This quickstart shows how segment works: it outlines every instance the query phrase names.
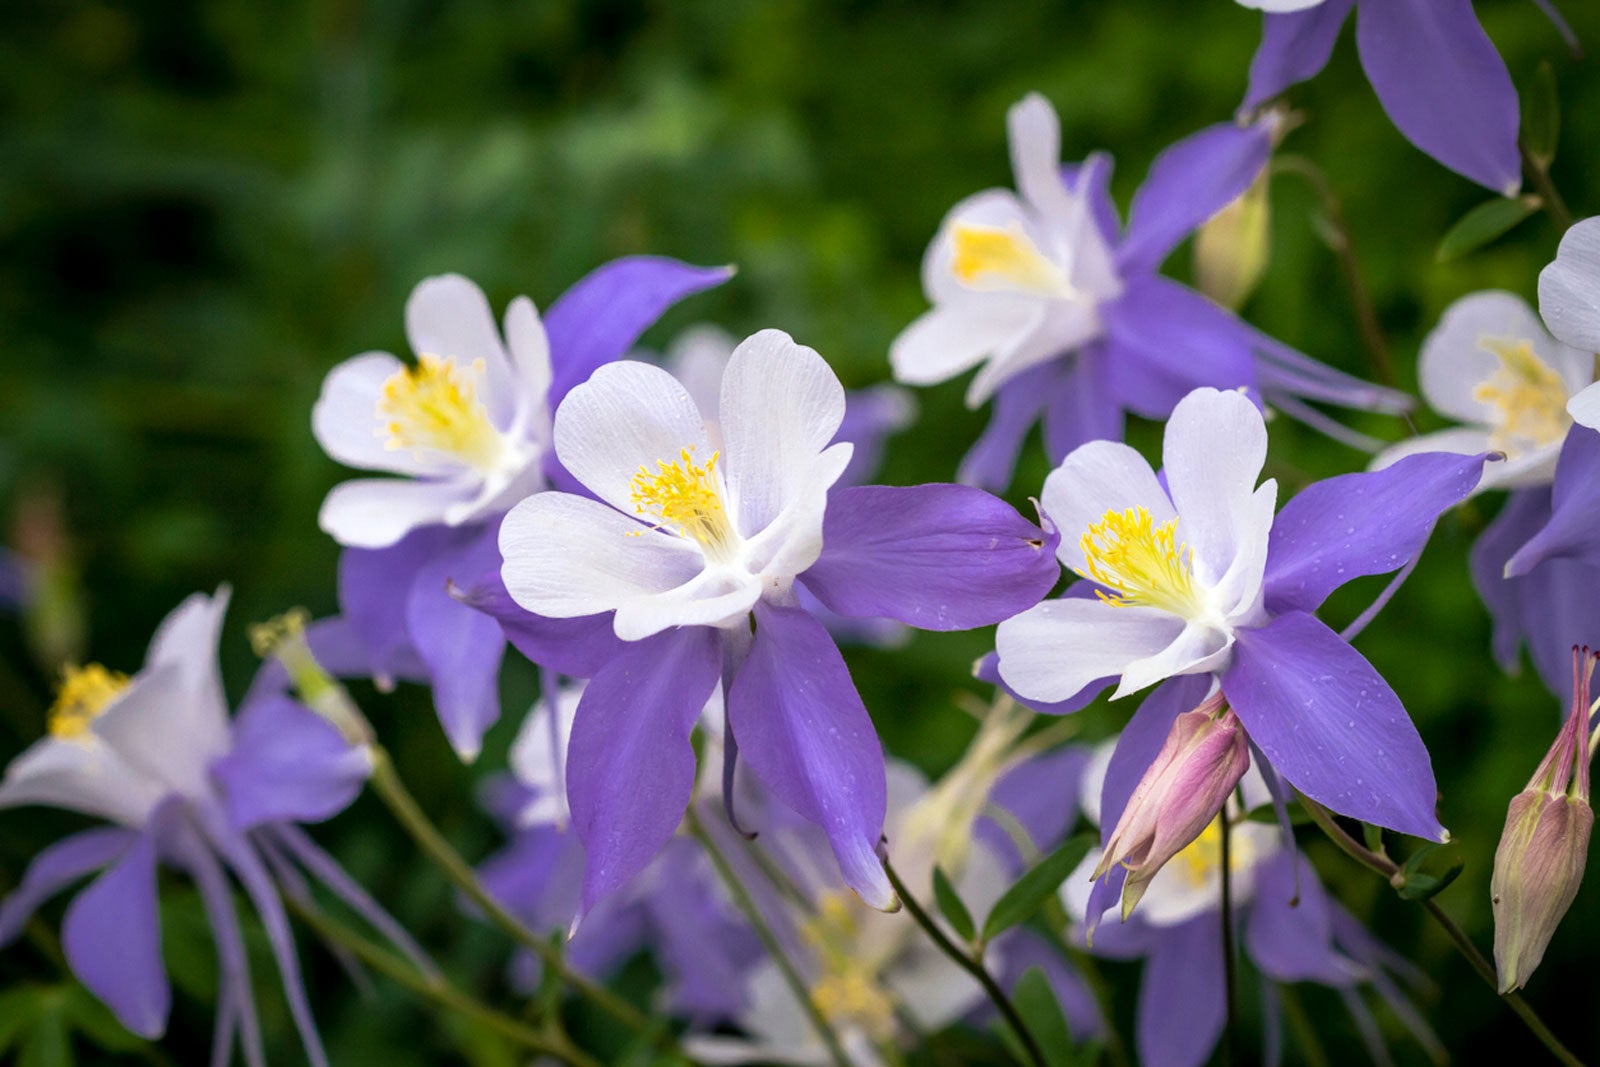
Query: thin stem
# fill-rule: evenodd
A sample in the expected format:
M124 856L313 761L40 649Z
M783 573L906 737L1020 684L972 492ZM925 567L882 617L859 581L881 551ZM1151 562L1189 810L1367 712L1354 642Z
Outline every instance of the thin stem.
M1230 1065L1236 1062L1237 1002L1237 983L1234 923L1231 890L1231 834L1227 816L1221 814L1220 861L1221 924L1225 983L1226 1025L1224 1037L1224 1063Z
M400 779L386 750L374 742L370 747L372 770L369 782L391 812L431 861L497 926L522 947L538 956L550 973L617 1020L636 1030L649 1029L650 1019L624 999L570 969L559 950L522 924L482 885L475 872L435 826ZM663 1035L662 1040L670 1043L670 1036Z
M727 859L691 806L685 816L690 832L702 846L737 906L751 924L761 942L826 1047L831 1058L838 1067L851 1067L851 1062L833 1028L819 1008L793 962Z
M1337 259L1356 314L1358 328L1372 364L1375 375L1382 384L1393 387L1398 384L1387 341L1378 318L1375 306L1358 261L1340 197L1320 169L1308 159L1293 155L1283 155L1274 159L1272 166L1276 172L1296 175L1308 183L1317 194L1327 223L1322 235Z
M1301 794L1299 798L1304 808L1319 827L1346 854L1394 884L1401 868L1386 856L1369 850L1340 827L1331 813L1316 802ZM1424 909L1442 929L1477 973L1498 993L1499 985L1495 969L1460 928L1432 898L1421 902ZM1527 1002L1516 992L1499 995L1558 1061L1571 1067L1582 1067L1582 1063L1553 1033Z
M978 957L965 951L948 937L911 893L889 861L885 858L884 867L889 880L912 919L925 931L936 947L977 981L1028 1054L1029 1060L1037 1067L1046 1067L1047 1062L1039 1045L1010 1000Z
M1574 217L1550 177L1547 163L1536 158L1519 142L1523 162L1539 198L1541 206L1562 233L1574 223Z
M552 1056L575 1067L600 1067L599 1062L567 1041L564 1036L547 1036L520 1021L483 1004L440 977L428 977L400 958L319 910L292 898L286 898L290 910L326 941L340 946L372 968L421 998L475 1021L533 1051Z

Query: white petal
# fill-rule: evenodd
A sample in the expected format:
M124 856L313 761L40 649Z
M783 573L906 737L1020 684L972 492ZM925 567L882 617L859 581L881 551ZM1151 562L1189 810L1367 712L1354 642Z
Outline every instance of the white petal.
M1267 559L1271 530L1275 517L1278 486L1275 479L1269 479L1258 487L1245 508L1235 517L1238 550L1229 566L1211 591L1211 601L1228 620L1236 625L1259 624L1258 612L1262 602L1265 564Z
M1475 398L1474 392L1501 369L1501 361L1483 342L1488 341L1530 342L1536 354L1572 384L1570 377L1582 374L1586 358L1590 373L1582 381L1592 379L1592 357L1585 357L1550 337L1532 308L1513 294L1498 290L1473 293L1452 303L1425 341L1419 359L1419 384L1424 397L1436 411L1467 423L1492 424L1498 413L1495 407Z
M637 596L618 605L614 623L615 633L624 640L640 640L676 626L724 626L733 624L747 615L761 596L763 584L760 578L745 571L728 568L706 569L685 584L661 593Z
M1038 225L1033 212L1011 190L995 188L981 191L958 202L947 212L923 257L921 275L925 294L931 303L941 304L972 292L956 278L952 268L954 256L954 229L957 223L1000 229L1018 227L1037 244L1047 236Z
M1042 496L1042 508L1061 533L1058 555L1064 565L1079 574L1085 573L1085 557L1079 540L1092 524L1099 523L1108 511L1142 507L1149 511L1156 526L1168 521L1177 515L1148 462L1132 447L1118 442L1094 441L1076 448L1045 480Z
M1044 218L1065 220L1073 214L1074 200L1061 179L1061 142L1059 117L1047 98L1036 92L1029 94L1009 109L1007 116L1008 143L1014 177L1018 191Z
M708 324L696 324L679 334L667 351L664 365L684 386L707 421L713 442L717 447L721 447L720 429L712 415L719 410L723 376L738 341L722 327Z
M1181 534L1193 553L1196 575L1206 586L1215 586L1244 547L1240 541L1253 527L1252 497L1265 460L1267 437L1263 418L1253 403L1242 393L1205 388L1190 392L1175 408L1165 429L1163 460L1172 501L1181 519Z
M570 817L565 794L563 770L575 713L585 685L581 684L563 686L556 697L554 714L547 702L542 701L534 705L521 726L509 752L510 768L518 783L535 792L538 797L519 814L518 825L553 824L564 825Z
M751 336L734 350L723 378L718 415L725 451L723 472L729 495L729 511L739 532L749 538L767 527L806 485L817 458L836 434L845 412L845 390L832 370L814 349L796 344L786 333L768 329Z
M485 375L484 403L495 426L504 430L512 422L517 385L488 300L478 286L461 275L449 274L425 279L414 288L405 307L406 334L414 353L452 359L459 365L468 365L482 359Z
M417 460L413 451L406 449L391 450L386 446L387 436L376 411L384 383L405 367L402 362L388 353L370 352L343 361L327 375L312 413L313 434L325 452L340 463L356 468L414 474L433 469Z
M1007 381L1029 368L1075 351L1101 335L1104 329L1096 304L1087 300L1057 301L1039 304L1039 317L1031 327L1020 333L1018 342L1001 347L970 383L965 400L968 408L975 408L988 401L996 390Z
M1446 452L1464 455L1474 455L1491 450L1489 429L1482 426L1462 426L1412 437L1395 443L1378 454L1369 465L1369 470L1381 470L1408 456L1436 452Z
M1236 0L1243 6L1260 10L1270 13L1279 13L1305 10L1322 4L1326 0Z
M1540 274L1538 288L1540 312L1551 333L1562 342L1588 353L1600 352L1600 219L1590 218L1579 222L1568 229L1561 241L1555 261L1545 267Z
M596 501L566 493L544 492L525 499L508 513L499 532L499 545L504 561L501 573L511 596L527 610L553 618L569 618L611 611L635 598L667 592L688 583L705 568L696 543L647 527Z
M913 941L882 979L923 1029L930 1031L939 1030L969 1013L986 999L983 989L970 974L957 965L935 945L926 941ZM970 897L962 897L969 907L977 907Z
M1019 348L1036 330L1045 317L1044 301L1034 297L1002 293L964 293L932 308L916 319L890 344L890 362L895 379L907 385L932 385L956 377L990 356Z
M89 729L127 764L149 780L192 797L203 797L210 793L208 766L227 749L227 738L215 736L217 707L196 696L189 686L187 663L167 662L142 670L122 693L93 720ZM214 644L203 650L206 656L215 656Z
M794 577L807 569L819 558L823 545L822 533L829 490L841 477L851 458L854 446L846 441L827 448L799 477L799 482L782 510L763 531L748 540L744 548L743 559L750 570L770 580Z
M1233 643L1232 631L1202 622L1190 622L1170 644L1151 655L1127 665L1112 699L1118 699L1173 676L1210 672L1225 665Z
M1568 412L1576 422L1592 429L1600 430L1600 385L1591 385L1574 396L1567 405Z
M215 595L191 594L163 620L152 639L144 670L171 663L182 672L184 688L189 697L181 706L169 709L162 719L182 743L212 754L205 761L223 754L229 743L229 713L220 671L219 653L222 624L231 598L231 588L224 584Z
M399 478L352 479L334 487L323 502L318 519L320 527L343 546L363 548L381 548L394 544L416 527L443 522L448 511L455 505L474 500L479 488L475 481L422 481Z
M71 741L48 737L35 743L9 764L0 787L0 808L37 804L72 810L133 826L141 825L164 794L158 787L121 761L115 753L93 738Z
M996 637L1000 675L1011 688L1026 699L1051 702L1067 699L1097 679L1120 676L1129 664L1158 653L1178 639L1185 629L1184 621L1165 611L1141 606L1117 607L1092 599L1059 599L1044 602L999 625Z
M546 333L534 303L527 296L519 296L510 303L505 316L505 336L519 390L516 407L520 410L544 410L552 375L549 346Z
M574 388L563 401L555 416L554 439L557 455L564 467L586 488L621 511L633 514L632 479L643 468L654 472L659 461L678 462L682 449L689 448L696 464L706 464L713 452L700 412L682 385L663 369L637 361L621 361L600 366L588 380Z

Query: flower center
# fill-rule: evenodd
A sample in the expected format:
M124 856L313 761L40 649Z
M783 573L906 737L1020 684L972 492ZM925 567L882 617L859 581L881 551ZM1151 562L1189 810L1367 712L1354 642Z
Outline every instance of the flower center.
M386 448L392 451L411 450L422 460L430 453L439 454L485 472L495 469L502 456L504 440L491 422L483 404L477 398L474 380L483 374L484 364L481 359L463 368L452 359L423 354L416 366L399 369L384 383L376 408L379 436L387 436Z
M64 739L80 738L88 732L90 724L129 684L129 676L108 670L97 662L80 667L69 665L64 668L56 699L47 715L48 730L52 736Z
M959 282L969 288L981 291L1016 291L1054 298L1069 298L1076 293L1066 273L1043 254L1029 239L1017 222L1000 229L957 222L953 231L953 252L950 269Z
M1095 591L1100 600L1112 606L1152 606L1186 618L1198 614L1203 602L1193 577L1193 551L1175 539L1176 517L1156 527L1148 510L1140 506L1122 511L1110 510L1083 534L1080 543L1086 559L1086 572L1078 573L1109 589Z
M1530 342L1488 337L1479 339L1480 346L1498 358L1501 368L1473 391L1474 399L1498 409L1498 424L1490 438L1491 445L1513 458L1524 452L1550 446L1563 439L1572 421L1565 408L1569 397L1565 382L1559 374L1536 355Z
M810 994L819 1011L833 1025L858 1027L875 1040L882 1042L892 1038L895 1024L893 996L883 987L871 965L863 960L858 944L859 929L855 919L855 907L844 893L832 892L821 897L816 914L801 925L803 939L817 952L822 974L811 986Z
M691 446L682 449L678 461L658 460L655 473L643 465L633 477L631 498L637 514L700 544L709 556L719 559L729 558L738 539L730 523L719 492L715 470L719 453L714 452L702 466L694 463Z
M1188 889L1199 890L1205 887L1208 880L1220 870L1222 851L1222 815L1218 814L1198 837L1178 853L1170 863L1181 875ZM1251 867L1255 863L1256 851L1249 835L1234 832L1230 841L1230 872L1236 874Z

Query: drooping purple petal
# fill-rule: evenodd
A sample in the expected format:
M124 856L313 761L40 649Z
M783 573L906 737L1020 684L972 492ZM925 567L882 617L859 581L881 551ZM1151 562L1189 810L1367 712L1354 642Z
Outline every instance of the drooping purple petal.
M1600 562L1600 454L1600 432L1575 424L1569 431L1558 458L1551 500L1551 514L1548 522L1507 562L1507 576L1524 575L1543 560L1559 558L1583 560L1592 564Z
M823 551L815 564L800 576L806 587L831 610L846 616L889 617L923 629L942 631L965 629L994 624L1034 605L1048 593L1061 573L1053 551L1059 534L1047 534L1005 502L974 486L929 484L909 487L862 486L840 489L831 493L823 525Z
M1388 116L1409 141L1445 166L1501 195L1515 196L1521 185L1521 165L1518 145L1519 101L1505 64L1480 25L1469 0L1380 0L1358 4L1356 37L1362 65Z
M993 397L990 419L982 433L963 458L957 475L960 482L995 491L1003 490L1010 484L1017 460L1028 432L1041 416L1050 395L1049 389L1058 370L1053 363L1042 363L1023 372L1001 385Z
M1255 108L1292 86L1315 75L1327 64L1340 31L1356 0L1325 0L1321 4L1303 11L1264 15L1262 40L1253 58L1249 74L1249 87L1244 103L1245 108Z
M1122 440L1124 429L1124 407L1114 386L1112 370L1120 356L1114 345L1103 338L1084 347L1075 359L1057 360L1047 366L1053 373L1043 386L1044 411L1043 432L1046 453L1052 463L1058 464L1075 448L1092 440Z
M1328 899L1314 869L1304 857L1285 850L1256 868L1253 901L1243 932L1246 949L1265 975L1282 982L1316 981L1335 986L1348 980L1348 971L1342 967L1334 948L1332 918Z
M1212 909L1182 924L1154 931L1155 946L1147 961L1138 999L1136 1041L1140 1061L1153 1067L1198 1067L1207 1062L1222 1032L1225 1014L1224 979L1220 909Z
M1090 752L1083 747L1068 746L1030 758L1016 765L1002 776L991 791L990 802L1007 811L1026 832L1036 853L1045 854L1061 844L1076 823L1082 776L1090 761ZM974 835L1007 861L1014 874L1020 876L1026 862L1008 832L991 819L984 816L975 823Z
M8 944L18 936L40 906L73 882L105 867L128 850L137 832L119 827L100 827L71 835L51 845L37 855L29 865L19 886L0 903L0 947Z
M568 963L581 974L603 981L631 957L649 945L651 936L650 916L644 901L627 894L609 896L598 903L568 943Z
M452 594L461 602L498 620L506 639L533 663L567 677L590 678L629 646L615 636L612 613L561 619L548 618L530 613L511 598L497 569L483 576L473 586L455 589Z
M230 1015L236 1020L246 1063L258 1067L265 1062L259 1023L256 1011L248 957L226 875L216 857L195 830L185 824L175 835L174 848L195 882L210 926L217 954L219 973L218 1006L213 1063L225 1063L232 1044L225 1025Z
M1200 225L1243 193L1265 166L1271 149L1271 134L1264 122L1242 127L1233 123L1220 123L1205 128L1166 148L1157 156L1132 202L1126 235L1116 252L1117 265L1124 275L1155 271L1175 246Z
M157 856L153 828L133 836L130 845L106 871L76 897L66 911L62 927L62 947L75 975L96 997L106 1004L128 1030L151 1041L163 1035L171 1005L171 992L163 962L157 886Z
M1521 581L1505 577L1505 564L1549 519L1552 493L1548 487L1515 490L1508 494L1500 512L1480 534L1470 553L1470 570L1474 585L1489 611L1493 625L1492 649L1502 670L1514 674L1519 662L1518 653L1527 625L1521 614L1523 599L1519 594Z
M623 357L634 347L640 335L674 304L692 294L720 285L733 275L733 267L696 267L670 258L655 256L628 256L611 261L586 275L561 295L547 310L542 319L549 343L553 376L548 398L549 411L554 412L571 388L587 379L601 365Z
M775 606L762 601L755 606L756 632L750 653L728 693L729 725L739 741L746 764L779 800L826 832L845 880L869 905L882 909L891 906L895 898L876 852L886 812L887 788L882 749L873 726L840 654L821 624L800 609Z
M1238 630L1232 663L1221 679L1223 691L1253 740L1282 775L1301 792L1342 815L1431 840L1445 840L1444 831L1434 814L1437 791L1428 752L1398 697L1367 660L1312 615L1294 612L1280 616L1262 628Z
M733 919L715 888L710 872L687 839L670 842L661 859L656 887L645 903L656 938L656 948L669 981L668 998L674 1014L684 1016L703 1027L739 1018L748 1006L747 969L763 956L760 943L751 927Z
M575 834L541 824L518 831L505 846L490 856L479 868L479 877L492 896L536 932L566 930L571 924L577 907L582 878L583 852Z
M1104 368L1113 390L1124 406L1148 418L1164 418L1192 389L1209 386L1225 390L1256 385L1252 348L1255 331L1201 294L1167 278L1153 275L1131 281L1121 297L1102 308L1107 330L1107 347L1114 356Z
M667 631L636 643L596 674L582 695L569 744L566 778L573 825L587 852L581 907L585 913L644 867L676 830L693 790L696 760L688 738L697 718L720 678L722 661L721 640L714 628L687 627Z
M381 682L394 678L421 679L427 670L417 656L406 626L405 605L416 574L441 548L450 531L440 526L415 530L391 547L376 550L347 548L341 553L338 571L338 592L341 613L368 649L373 676Z
M1354 578L1394 571L1421 552L1440 514L1470 494L1477 484L1486 457L1441 453L1423 453L1405 458L1385 469L1341 475L1315 483L1292 498L1275 517L1270 535L1264 583L1266 605L1274 612L1316 610L1332 591Z
M319 822L345 809L359 793L372 765L364 751L347 743L335 727L303 705L283 695L267 695L244 705L232 724L233 742L229 752L210 766L213 780L221 787L227 812L235 827L242 830L272 821Z

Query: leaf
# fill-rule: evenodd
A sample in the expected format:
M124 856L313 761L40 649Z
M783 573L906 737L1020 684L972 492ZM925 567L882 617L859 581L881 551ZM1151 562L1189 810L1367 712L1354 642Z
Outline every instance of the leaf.
M1437 262L1447 262L1461 257L1499 238L1539 210L1541 205L1538 197L1532 194L1512 199L1500 198L1488 201L1472 209L1452 226L1440 242L1436 254Z
M1066 842L1035 865L1001 897L984 921L982 940L987 942L1006 930L1027 920L1060 886L1083 859L1097 839L1097 835L1081 834Z
M15 1067L72 1067L73 1059L66 1023L58 1009L44 1012L33 1019L34 1025L22 1044Z
M1526 152L1540 167L1547 168L1555 157L1559 136L1560 120L1558 91L1553 66L1546 58L1539 64L1531 83L1522 94L1521 139Z
M970 942L974 939L976 931L974 920L970 912L966 907L942 870L935 866L933 873L933 886L936 903L941 913L962 940Z
M115 1052L129 1052L146 1044L143 1039L127 1030L107 1007L84 988L75 985L70 989L64 1008L64 1012L72 1028L102 1049Z
M1445 847L1431 842L1422 845L1405 862L1390 881L1401 898L1410 901L1424 901L1438 894L1456 879L1464 868L1464 860L1457 855L1442 873L1434 874L1422 870L1423 864L1436 852Z
M1073 1055L1073 1043L1069 1025L1062 1012L1054 990L1043 970L1036 966L1027 969L1011 993L1011 999L1019 1014L1045 1056L1047 1067L1072 1067L1077 1057Z
M14 1045L41 1011L41 990L38 986L28 985L14 988L0 994L0 1055Z

